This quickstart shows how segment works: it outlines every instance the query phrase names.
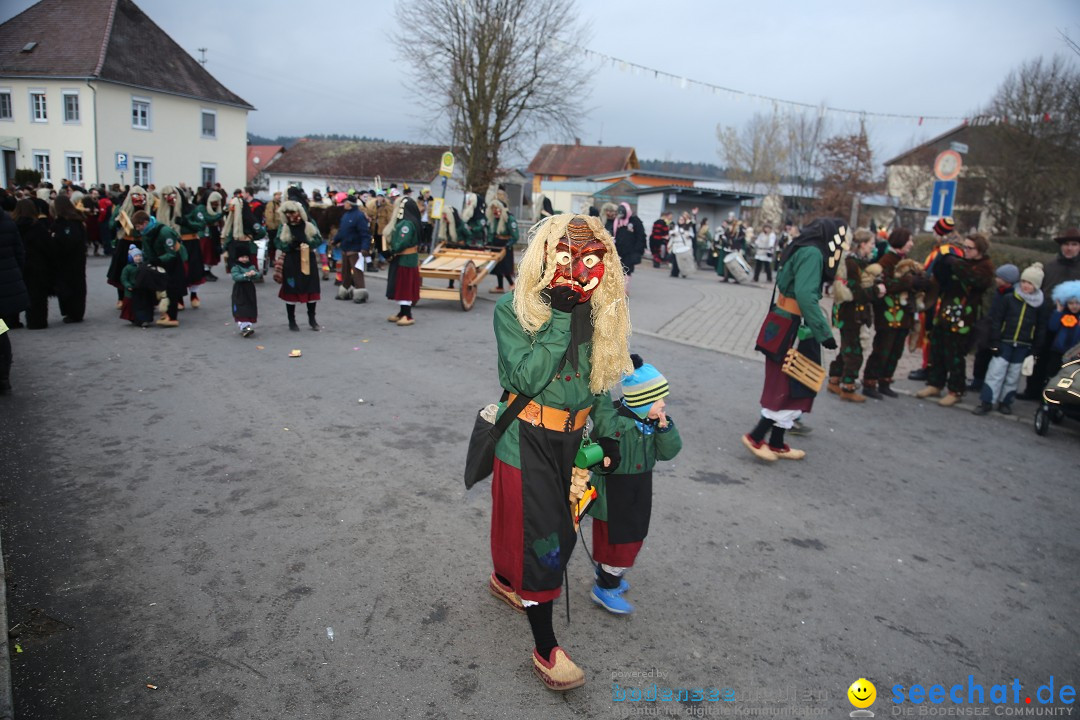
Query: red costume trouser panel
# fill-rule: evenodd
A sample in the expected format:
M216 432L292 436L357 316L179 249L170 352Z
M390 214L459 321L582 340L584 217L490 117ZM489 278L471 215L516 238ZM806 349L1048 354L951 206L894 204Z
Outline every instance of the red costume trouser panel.
M637 556L643 544L642 541L627 543L610 543L608 535L608 523L594 518L592 531L593 545L593 558L596 562L606 564L610 566L627 568L632 567Z

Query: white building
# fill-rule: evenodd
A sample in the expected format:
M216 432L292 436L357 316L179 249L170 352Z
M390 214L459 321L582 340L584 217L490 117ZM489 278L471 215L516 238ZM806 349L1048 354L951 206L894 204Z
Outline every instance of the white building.
M167 185L184 182L191 186L219 181L226 187L241 187L246 181L247 113L255 108L223 86L130 0L82 0L78 4L59 0L43 0L0 26L0 183L12 183L16 169L35 169L55 185L65 178L77 184L106 183Z

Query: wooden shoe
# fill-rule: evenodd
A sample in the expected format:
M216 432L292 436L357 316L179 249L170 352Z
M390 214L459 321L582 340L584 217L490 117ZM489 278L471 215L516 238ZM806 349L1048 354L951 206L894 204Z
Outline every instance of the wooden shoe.
M115 309L122 309L123 305L123 301L122 300L118 300L115 307L117 308Z
M933 397L941 397L943 389L939 387L928 386L914 394L914 397L922 399Z
M200 307L201 303L200 299L197 297L195 297L191 299L191 308L196 309Z
M801 460L806 456L806 452L802 450L792 448L786 444L782 448L777 448L769 446L768 448L774 455L777 459Z
M165 327L178 327L179 325L178 320L172 320L166 317L157 320L156 323L158 326Z
M388 316L387 321L392 323L396 323L404 316L400 315L399 315Z
M397 320L396 324L399 326L410 326L416 323L413 318L404 316Z
M839 395L841 394L840 381L840 377L830 377L828 380L827 391L831 393Z
M533 655L533 669L536 674L549 689L557 691L564 691L579 687L585 684L585 676L583 670L573 662L561 647L557 646L550 652L551 661L544 661L534 648Z
M959 403L961 399L961 394L949 391L945 396L938 400L939 406L946 407L950 407Z
M525 609L519 596L510 587L499 582L494 573L492 573L489 579L488 588L492 595L504 602L517 612L524 613Z
M751 453L761 459L772 462L777 460L777 456L767 445L764 441L760 442L755 441L747 434L742 436L742 443L749 449Z

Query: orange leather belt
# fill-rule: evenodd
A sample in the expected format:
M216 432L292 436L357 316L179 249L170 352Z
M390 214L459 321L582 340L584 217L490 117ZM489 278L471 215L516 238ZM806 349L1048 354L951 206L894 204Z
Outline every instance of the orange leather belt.
M181 240L198 240L198 235L194 233L184 234L180 235Z
M778 293L777 297L776 306L784 311L797 316L801 316L801 311L798 304L795 300Z
M414 246L405 249L395 254L400 256L405 255L415 254L419 251L416 246Z
M574 412L567 409L560 409L541 405L531 400L519 414L518 418L535 426L547 429L567 432L582 429L592 408L588 408ZM507 401L508 405L513 402L517 395L510 393Z

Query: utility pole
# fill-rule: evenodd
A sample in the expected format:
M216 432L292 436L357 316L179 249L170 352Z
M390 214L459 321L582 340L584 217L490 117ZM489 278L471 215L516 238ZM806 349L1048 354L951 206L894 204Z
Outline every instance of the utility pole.
M197 61L205 67L207 61L206 56L207 48L203 47L196 50L201 54L201 58Z

